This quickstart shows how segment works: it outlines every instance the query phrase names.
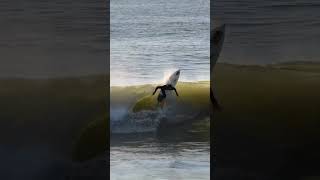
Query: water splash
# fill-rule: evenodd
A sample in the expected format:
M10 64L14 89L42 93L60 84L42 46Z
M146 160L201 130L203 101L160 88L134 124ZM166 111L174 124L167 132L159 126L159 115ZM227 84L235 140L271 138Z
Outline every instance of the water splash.
M152 132L156 132L157 128L161 121L161 120L165 118L165 116L159 111L140 111L142 112L132 113L134 112L127 112L126 116L125 114L122 119L115 120L111 120L111 132L114 133L141 133Z

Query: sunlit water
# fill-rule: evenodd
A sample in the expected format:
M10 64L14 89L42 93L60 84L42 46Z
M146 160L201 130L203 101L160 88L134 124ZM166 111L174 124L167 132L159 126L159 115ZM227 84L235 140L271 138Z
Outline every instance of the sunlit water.
M178 141L174 142L166 140L162 141L158 139L150 137L140 138L142 137L129 140L111 140L110 157L110 171L112 180L151 180L149 179L158 180L201 180L210 179L210 147L209 142L193 141Z

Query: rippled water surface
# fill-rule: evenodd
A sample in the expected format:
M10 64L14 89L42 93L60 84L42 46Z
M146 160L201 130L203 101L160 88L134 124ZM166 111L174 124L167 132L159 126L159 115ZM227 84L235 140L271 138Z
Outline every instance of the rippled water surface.
M173 141L174 137L169 140L165 140L154 138L152 135L142 136L132 138L136 135L132 135L131 138L126 137L112 139L111 143L110 162L111 166L110 171L112 180L124 180L129 179L136 180L151 179L158 180L162 179L171 180L205 180L210 179L210 147L209 142L192 140L184 141Z
M313 61L320 62L320 52L318 48L320 44L320 1L316 0L251 0L238 1L234 0L214 0L212 12L214 15L214 21L222 22L227 24L227 31L223 50L219 60L221 62L225 62L241 64L266 64L291 61Z
M110 11L111 32L110 37L111 54L110 55L111 60L110 64L111 70L111 85L122 85L135 84L156 83L163 79L164 72L178 68L182 69L181 80L209 80L209 38L210 24L209 15L210 11L209 4L209 0L143 0L129 1L131 0L111 0Z
M107 11L105 1L101 1L79 0L75 1L71 0L26 0L22 1L18 0L0 0L0 22L1 26L0 31L0 52L1 56L0 77L8 77L16 76L26 78L41 77L81 76L91 74L104 74L108 71L107 62L108 55L106 50L108 45L107 30Z

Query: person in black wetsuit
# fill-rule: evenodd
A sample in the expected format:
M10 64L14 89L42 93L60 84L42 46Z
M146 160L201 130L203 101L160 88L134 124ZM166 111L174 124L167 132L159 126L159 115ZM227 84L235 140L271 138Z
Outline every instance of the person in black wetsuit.
M177 96L179 96L177 91L175 90L177 89L170 84L166 84L168 85L158 86L156 87L152 95L154 95L159 88L162 91L159 94L158 99L157 97L158 103L159 104L161 105L161 108L163 108L165 101L164 101L166 97L166 92L164 91L169 90L174 90Z

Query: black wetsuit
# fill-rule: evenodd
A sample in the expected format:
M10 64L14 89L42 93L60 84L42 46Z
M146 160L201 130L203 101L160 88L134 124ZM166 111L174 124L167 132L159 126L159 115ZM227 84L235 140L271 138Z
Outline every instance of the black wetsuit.
M176 88L171 85L164 85L162 86L157 86L153 93L153 96L159 88L161 91L161 93L159 93L158 100L159 103L163 101L166 97L166 92L164 91L169 90L174 90L177 96L179 96L176 90Z

